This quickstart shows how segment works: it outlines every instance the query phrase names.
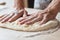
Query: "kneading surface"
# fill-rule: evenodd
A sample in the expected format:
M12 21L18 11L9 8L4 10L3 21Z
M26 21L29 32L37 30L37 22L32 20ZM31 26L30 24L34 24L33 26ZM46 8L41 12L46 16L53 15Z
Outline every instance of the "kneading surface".
M9 22L4 23L0 23L0 27L5 28L16 30L23 31L41 31L48 30L54 28L58 25L58 21L55 19L53 20L51 20L46 23L42 25L39 24L39 22L37 22L33 24L29 25L23 24L24 25L17 24L17 21L11 23Z

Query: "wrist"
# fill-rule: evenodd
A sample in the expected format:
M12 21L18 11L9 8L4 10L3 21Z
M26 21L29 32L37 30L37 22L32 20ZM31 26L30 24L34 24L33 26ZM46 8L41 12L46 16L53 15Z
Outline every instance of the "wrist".
M16 8L12 8L12 12L16 14L17 14L24 10L24 9L17 10Z
M46 8L45 10L44 8L44 11L49 13L52 14L58 13L57 9Z
M22 9L25 9L23 8L15 7L14 9L18 11Z
M39 12L43 14L48 14L49 12L49 10L43 10Z
M50 9L45 9L43 10L47 13L50 13Z
M56 16L57 14L58 13L51 9L45 9L44 11L47 13L46 18L49 18L50 16L50 19L54 19Z

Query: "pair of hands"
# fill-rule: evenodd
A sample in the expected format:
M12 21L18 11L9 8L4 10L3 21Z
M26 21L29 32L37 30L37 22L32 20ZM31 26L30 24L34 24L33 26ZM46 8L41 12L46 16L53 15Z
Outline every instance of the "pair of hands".
M18 20L18 23L21 24L28 24L28 25L32 24L36 22L40 22L40 24L43 24L50 20L55 18L54 15L49 15L52 14L43 10L36 13L30 14L29 14L24 10L23 10L21 11L17 14L14 13L14 12L10 14L7 14L0 16L0 22L2 22L3 23L9 21L7 22L12 22Z

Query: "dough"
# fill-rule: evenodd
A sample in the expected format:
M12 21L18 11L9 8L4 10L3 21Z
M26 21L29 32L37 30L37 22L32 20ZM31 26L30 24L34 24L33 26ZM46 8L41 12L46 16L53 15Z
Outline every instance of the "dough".
M39 24L39 22L37 22L31 25L27 25L25 24L21 25L17 23L17 21L10 23L8 22L4 23L0 23L0 27L5 28L16 30L22 31L26 31L30 32L35 31L33 32L38 31L42 31L51 29L57 27L58 23L59 22L55 19L53 20L51 20L46 23L42 25Z

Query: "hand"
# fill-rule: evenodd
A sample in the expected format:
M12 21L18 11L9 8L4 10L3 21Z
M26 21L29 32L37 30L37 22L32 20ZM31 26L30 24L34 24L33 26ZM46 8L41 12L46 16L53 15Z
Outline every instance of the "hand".
M40 11L37 13L32 14L32 15L20 18L18 23L23 24L28 24L28 25L32 24L36 22L40 22L41 25L45 23L50 20L55 19L56 15L57 14L51 13L43 10L41 11Z
M9 14L5 14L0 17L0 22L2 22L3 23L9 21L7 22L12 22L23 16L24 13L26 13L28 12L24 10L20 10L20 12L16 14L13 12Z
M20 24L32 24L36 22L41 21L43 18L43 13L42 15L39 11L38 13L35 13L31 14L28 16L20 18L18 20ZM41 10L41 12L42 12L42 11Z

